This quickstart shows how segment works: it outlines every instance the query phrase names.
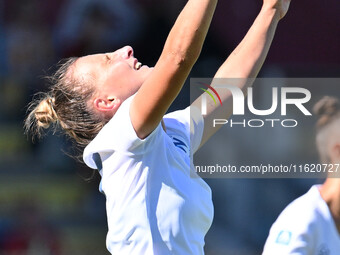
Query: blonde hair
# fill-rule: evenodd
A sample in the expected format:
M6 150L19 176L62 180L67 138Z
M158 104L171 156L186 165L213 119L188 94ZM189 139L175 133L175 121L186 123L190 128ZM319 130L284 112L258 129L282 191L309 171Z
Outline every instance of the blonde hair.
M331 139L334 139L335 132L339 132L340 120L340 100L334 97L326 96L319 101L315 104L313 111L319 116L316 127L317 129L316 138L316 142L320 157L323 163L330 163L330 158L328 154L328 147Z
M49 124L52 123L57 122L58 118L53 106L54 102L54 98L48 96L48 98L43 99L39 104L35 110L34 113L37 123L38 126L46 129L47 128L51 125Z
M45 93L40 93L33 99L28 108L28 114L24 125L26 134L31 134L33 141L35 137L40 138L45 134L45 130L51 126L55 132L59 126L75 143L76 147L82 150L98 133L107 121L101 118L90 109L88 102L94 92L94 87L89 81L81 82L73 78L72 73L73 73L72 66L78 58L70 58L63 61L58 64L58 70L51 76L47 77L50 83L50 90Z

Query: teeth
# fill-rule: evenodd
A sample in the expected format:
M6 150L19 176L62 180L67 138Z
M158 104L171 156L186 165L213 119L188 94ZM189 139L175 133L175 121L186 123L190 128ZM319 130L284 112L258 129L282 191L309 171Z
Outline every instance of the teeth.
M142 65L140 62L137 62L135 66L136 70L139 70Z

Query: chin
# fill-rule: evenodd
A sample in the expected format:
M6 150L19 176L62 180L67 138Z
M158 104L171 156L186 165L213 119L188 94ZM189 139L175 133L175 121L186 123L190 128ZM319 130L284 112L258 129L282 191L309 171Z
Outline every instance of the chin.
M153 69L153 67L150 67L146 65L144 65L138 70L143 71L148 71Z
M148 75L149 76L153 69L153 67L149 67L146 65L145 65L141 67L140 71L142 71L144 76L144 79L147 79Z

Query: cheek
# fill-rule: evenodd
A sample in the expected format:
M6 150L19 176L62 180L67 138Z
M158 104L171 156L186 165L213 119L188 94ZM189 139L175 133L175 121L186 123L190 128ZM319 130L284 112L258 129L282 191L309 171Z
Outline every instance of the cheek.
M149 67L145 70L136 71L129 66L123 63L119 63L112 67L108 78L110 82L115 88L119 90L119 94L120 94L124 97L128 97L135 93L136 93L143 83L150 72Z
M116 87L119 90L122 97L127 98L134 94L138 91L142 84L141 77L137 76L135 73L130 71L131 72L126 72L115 81L116 83Z
M131 71L126 66L117 64L117 65L112 66L112 68L110 68L109 73L107 78L110 82L111 84L115 84L116 87L124 87L129 83L131 75Z
M128 86L132 88L140 88L146 79L148 75L146 74L148 73L142 73L135 70L130 70L125 77L126 77L126 81L127 85Z

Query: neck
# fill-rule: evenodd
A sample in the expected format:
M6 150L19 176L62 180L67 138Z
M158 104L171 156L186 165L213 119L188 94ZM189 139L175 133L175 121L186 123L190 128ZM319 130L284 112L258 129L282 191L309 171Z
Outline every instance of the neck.
M324 199L328 206L335 222L338 231L340 234L340 178L327 178L324 184L321 186L320 191L321 197Z

